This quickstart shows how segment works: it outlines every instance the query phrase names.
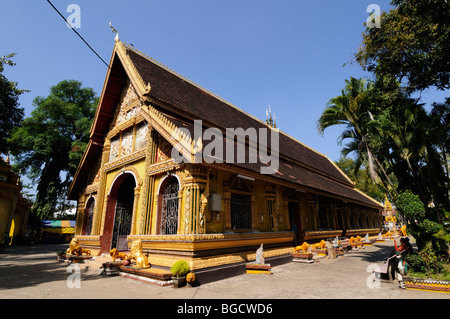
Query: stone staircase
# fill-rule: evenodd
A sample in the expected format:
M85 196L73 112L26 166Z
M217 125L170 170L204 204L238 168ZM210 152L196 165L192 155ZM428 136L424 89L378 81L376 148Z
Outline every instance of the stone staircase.
M91 259L90 260L86 260L82 263L80 263L80 268L81 266L82 271L94 273L101 274L102 270L102 265L107 262L112 262L112 257L108 254L103 254L100 256L95 256Z
M83 272L100 275L109 275L107 274L119 275L122 277L139 281L153 284L163 286L174 285L171 279L172 275L168 270L152 267L148 269L136 269L130 266L120 270L119 272L117 268L112 272L104 271L103 264L108 262L112 262L112 257L108 254L103 254L100 256L95 256L91 259L78 263L81 269L79 269Z

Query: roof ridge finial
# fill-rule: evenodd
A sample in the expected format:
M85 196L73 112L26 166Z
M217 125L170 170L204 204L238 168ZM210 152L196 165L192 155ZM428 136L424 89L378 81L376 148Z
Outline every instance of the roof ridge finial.
M275 112L272 112L270 104L268 110L266 108L266 124L271 127L273 128L277 128L276 123L275 116Z
M110 19L109 24L109 25L113 33L116 33L115 40L115 42L118 42L119 40L119 35L117 30L112 26L111 21Z

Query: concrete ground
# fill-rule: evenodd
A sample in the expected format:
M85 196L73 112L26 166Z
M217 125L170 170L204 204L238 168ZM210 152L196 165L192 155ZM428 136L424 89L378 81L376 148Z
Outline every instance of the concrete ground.
M272 268L272 275L246 274L190 288L186 287L177 289L172 287L162 287L118 276L105 277L94 271L82 271L78 287L74 287L73 274L67 264L56 261L56 252L67 249L68 245L41 245L8 247L4 254L0 254L0 299L118 299L221 299L254 299L336 299L450 299L450 294L399 289L397 284L382 283L377 287L370 284L368 268L382 264L384 260L393 250L393 241L387 241L349 253L337 259L321 259L312 264L289 263Z

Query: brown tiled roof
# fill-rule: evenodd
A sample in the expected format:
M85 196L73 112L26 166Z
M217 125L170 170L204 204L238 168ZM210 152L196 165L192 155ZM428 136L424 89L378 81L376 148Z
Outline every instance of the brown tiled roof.
M231 128L256 129L269 127L266 124L172 71L152 60L124 46L126 54L141 78L144 85L151 84L151 89L148 95L155 102L155 106L178 127L187 127L193 134L193 119L201 119L204 126L218 127L222 129ZM320 193L327 194L372 207L383 208L380 204L366 195L355 189L350 181L328 158L280 131L279 142L280 164L278 170L270 176L292 183L300 188L313 189ZM103 146L103 137L107 132L111 118L125 82L120 79L127 75L117 56L113 53L111 63L114 76L106 79L99 108L91 132L91 140L81 162L69 191L68 199L76 199L80 190L86 186L87 178L94 161L100 156ZM262 164L258 159L258 163L242 163L232 164L243 169L259 173ZM225 144L234 143L225 139ZM270 142L268 148L270 152Z
M225 128L267 128L267 125L241 110L156 62L151 60L132 50L127 48L126 52L145 83L150 83L151 89L149 96L155 100L162 102L158 106L163 108L166 103L172 108L179 109L181 114L187 114L194 119L201 119L214 127ZM364 194L354 189L353 185L349 180L328 158L280 131L279 139L280 153L280 165L278 171L272 176L303 186L354 200L360 203L379 207L378 203ZM245 163L235 165L258 172L262 164L261 162L253 164ZM181 123L193 133L193 124L185 120L177 119L176 117L171 119L175 123ZM164 112L167 116L172 110L168 108Z
M366 195L359 191L355 190L353 185L348 185L329 178L326 174L313 171L281 157L278 170L271 176L285 181L306 187L306 189L314 189L323 193L326 193L330 196L336 196L340 198L345 198L374 207L381 208L379 203L370 198ZM188 129L191 135L194 136L194 129L193 124L188 121L174 117L167 113L161 112L163 114L178 127L182 127ZM239 163L235 160L233 165L259 174L261 166L267 166L258 159L257 163ZM225 158L227 144L234 143L223 136L223 153ZM205 141L203 146L208 145ZM234 155L236 156L236 151Z
M241 127L242 129L267 127L267 125L249 115L244 112L184 79L156 63L155 63L130 49L127 49L127 53L144 81L151 84L151 90L149 95L155 99L173 106L191 115L197 119L201 119L210 123L215 127L224 128L234 128ZM299 162L304 165L323 173L341 182L350 186L351 184L345 176L331 163L329 159L308 147L288 136L280 132L279 140L280 150L280 154Z

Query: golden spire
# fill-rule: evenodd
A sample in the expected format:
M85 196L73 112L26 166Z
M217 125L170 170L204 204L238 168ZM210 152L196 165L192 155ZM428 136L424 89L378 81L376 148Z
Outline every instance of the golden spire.
M115 40L115 42L119 41L119 38L118 31L112 26L111 21L110 19L109 24L109 25L113 33L116 33Z
M384 207L386 211L392 211L392 206L388 199L387 200L387 196L385 196L385 203Z
M270 127L277 128L276 124L275 113L274 111L273 113L273 117L272 114L271 107L270 104L268 110L266 110L266 124L270 126Z

